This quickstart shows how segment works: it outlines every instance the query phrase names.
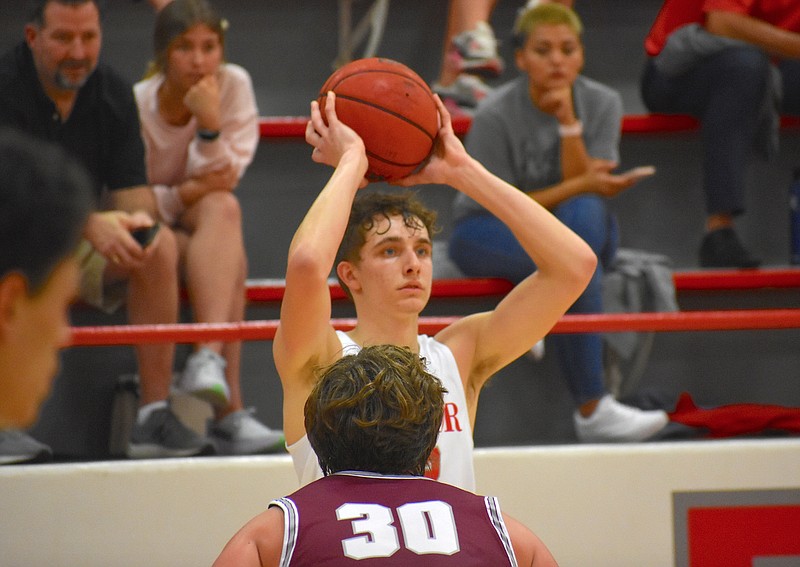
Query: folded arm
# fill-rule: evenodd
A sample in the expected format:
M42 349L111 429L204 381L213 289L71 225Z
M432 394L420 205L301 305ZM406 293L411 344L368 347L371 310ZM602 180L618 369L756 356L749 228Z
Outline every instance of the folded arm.
M706 29L710 32L722 36L745 41L761 48L771 55L788 58L800 59L800 34L785 30L759 19L740 13L725 11L711 11L706 14Z

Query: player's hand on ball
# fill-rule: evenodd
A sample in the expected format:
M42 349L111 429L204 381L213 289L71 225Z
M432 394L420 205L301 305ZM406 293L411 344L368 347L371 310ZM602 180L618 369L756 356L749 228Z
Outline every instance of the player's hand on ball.
M363 140L349 127L337 119L335 108L335 96L333 92L329 92L327 96L324 121L320 111L318 101L311 101L311 119L307 125L306 132L306 141L313 147L312 156L313 161L336 167L346 154L354 154L360 161L365 174L368 164Z
M456 135L453 129L450 113L438 95L434 94L434 99L438 108L441 122L432 154L419 171L404 178L392 182L393 185L408 186L420 184L449 184L460 166L470 159L461 141Z

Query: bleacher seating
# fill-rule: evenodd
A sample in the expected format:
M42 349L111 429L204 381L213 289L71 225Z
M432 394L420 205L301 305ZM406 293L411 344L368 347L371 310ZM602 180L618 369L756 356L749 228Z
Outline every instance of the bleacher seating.
M796 268L768 268L753 270L712 270L678 271L673 274L676 292L693 291L758 290L773 288L800 288L800 267ZM453 278L433 280L431 296L435 298L479 297L505 295L513 286L509 281L499 278ZM281 279L252 279L247 282L246 290L248 302L276 302L281 300L283 296L285 281ZM346 296L337 283L330 281L331 298L338 301Z
M621 124L622 134L661 134L693 131L699 129L699 122L694 118L687 115L679 115L650 113L652 114L633 114L624 116ZM300 138L304 136L306 124L308 120L308 116L265 116L260 119L260 133L262 138ZM459 135L465 135L468 131L471 124L471 116L464 114L453 115L453 123L454 131ZM781 127L786 130L800 130L800 117L784 116L781 120Z

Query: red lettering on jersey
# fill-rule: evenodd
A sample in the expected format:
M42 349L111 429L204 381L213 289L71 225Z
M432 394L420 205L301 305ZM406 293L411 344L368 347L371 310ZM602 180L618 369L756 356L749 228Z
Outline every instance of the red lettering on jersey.
M454 403L448 402L444 404L444 412L442 426L440 430L444 432L463 431L458 418L458 406Z
M434 480L438 480L440 474L440 470L441 454L439 448L435 447L431 453L428 460L426 464L425 476Z

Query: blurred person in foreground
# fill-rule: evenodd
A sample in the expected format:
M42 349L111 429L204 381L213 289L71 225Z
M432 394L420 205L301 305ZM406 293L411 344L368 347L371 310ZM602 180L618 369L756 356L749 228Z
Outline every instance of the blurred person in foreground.
M7 451L0 455L0 463L45 459L51 455L44 449L31 460L19 429L29 427L35 421L41 404L49 394L53 379L58 369L58 351L69 339L68 307L78 291L79 267L75 253L84 225L92 206L91 184L86 173L57 146L41 142L12 129L0 129L0 428L5 434Z

